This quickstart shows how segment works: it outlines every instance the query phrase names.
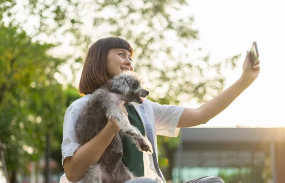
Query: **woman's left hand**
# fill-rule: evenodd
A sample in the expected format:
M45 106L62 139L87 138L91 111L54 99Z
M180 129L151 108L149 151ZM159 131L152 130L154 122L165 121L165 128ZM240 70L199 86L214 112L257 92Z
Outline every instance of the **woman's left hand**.
M248 82L249 85L257 78L260 72L260 68L259 63L260 63L259 59L254 65L252 59L250 55L250 51L249 53L248 51L243 65L243 72L241 78L242 79L247 82Z

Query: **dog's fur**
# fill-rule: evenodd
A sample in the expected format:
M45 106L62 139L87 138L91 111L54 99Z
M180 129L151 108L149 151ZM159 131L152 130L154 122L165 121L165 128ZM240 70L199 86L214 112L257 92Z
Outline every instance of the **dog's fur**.
M92 93L91 97L77 121L75 126L76 134L80 144L82 145L91 139L103 129L107 123L107 117L111 119L116 119L120 128L120 135L118 132L110 144L103 154L98 163L89 167L83 181L85 183L122 183L131 179L135 176L126 168L122 162L123 150L121 138L121 134L127 135L140 151L151 152L152 154L152 146L145 136L143 136L137 128L131 125L126 115L119 109L118 105L121 101L125 101L125 105L129 105L132 102L142 103L140 97L145 97L150 93L140 86L140 80L138 79L138 75L133 72L127 72L116 76L104 85ZM101 147L93 147L97 149Z

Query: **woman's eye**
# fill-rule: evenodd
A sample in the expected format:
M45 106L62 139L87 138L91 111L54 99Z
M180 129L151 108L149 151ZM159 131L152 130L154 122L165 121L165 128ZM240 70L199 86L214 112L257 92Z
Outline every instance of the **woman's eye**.
M123 57L125 57L125 55L126 54L122 53L117 54ZM132 61L132 58L127 58L131 61Z

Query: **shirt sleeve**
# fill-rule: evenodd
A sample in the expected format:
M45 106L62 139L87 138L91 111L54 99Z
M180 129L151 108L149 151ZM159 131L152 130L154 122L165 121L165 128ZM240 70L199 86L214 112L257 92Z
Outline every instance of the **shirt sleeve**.
M156 133L158 135L173 137L177 137L177 136L179 132L180 128L177 128L178 123L184 109L184 107L177 106L173 105L163 105L156 103L152 102L155 123Z
M62 164L63 166L63 162L66 157L73 156L74 152L80 147L80 144L78 142L75 131L75 123L79 116L79 114L75 107L73 106L69 106L66 111L64 118L63 131L63 140L61 145L62 157Z

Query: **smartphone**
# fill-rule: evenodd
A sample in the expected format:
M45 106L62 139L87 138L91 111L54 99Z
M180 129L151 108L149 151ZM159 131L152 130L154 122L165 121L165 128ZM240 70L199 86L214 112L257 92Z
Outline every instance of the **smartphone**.
M250 50L251 57L250 58L253 64L254 65L258 60L259 56L258 47L257 49L257 44L258 43L254 42L253 43Z

